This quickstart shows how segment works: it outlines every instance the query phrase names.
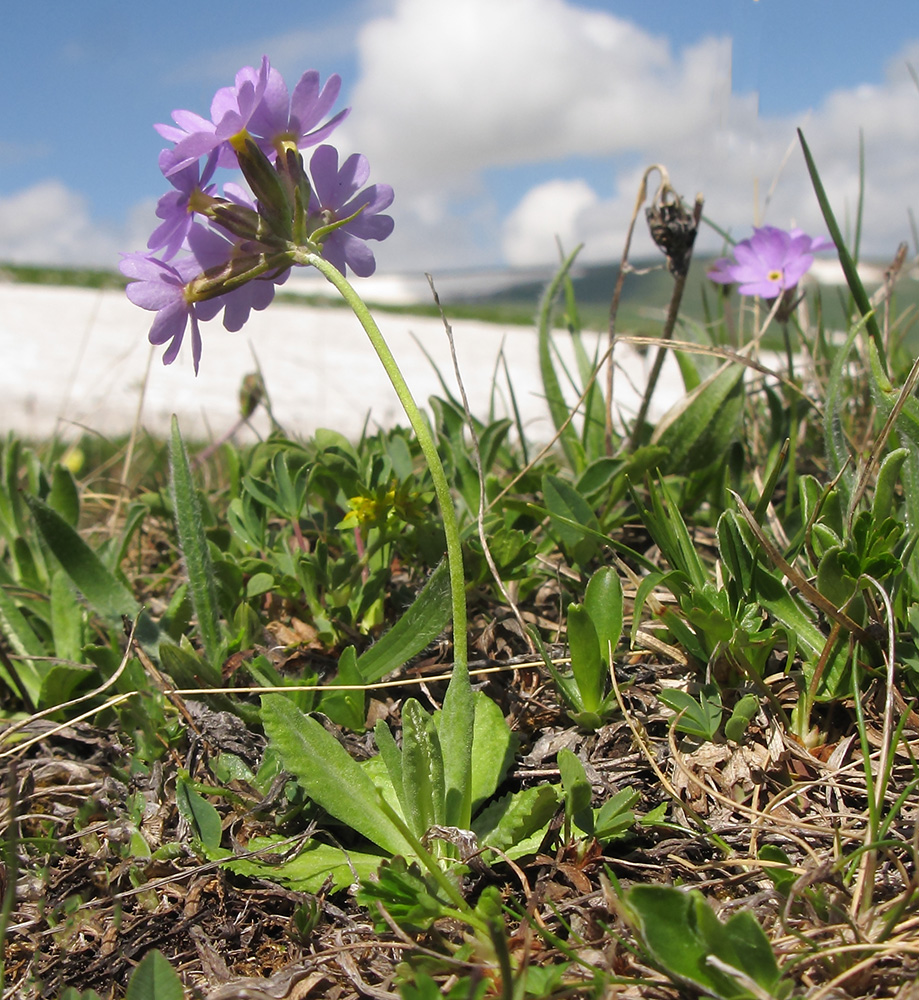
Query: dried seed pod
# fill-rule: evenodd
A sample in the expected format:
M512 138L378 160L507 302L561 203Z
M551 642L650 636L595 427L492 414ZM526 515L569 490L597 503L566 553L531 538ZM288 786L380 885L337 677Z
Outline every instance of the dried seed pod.
M687 211L679 196L666 180L658 190L651 207L645 210L652 239L667 258L669 271L676 277L685 277L688 271L701 212L701 198L697 199L695 212Z

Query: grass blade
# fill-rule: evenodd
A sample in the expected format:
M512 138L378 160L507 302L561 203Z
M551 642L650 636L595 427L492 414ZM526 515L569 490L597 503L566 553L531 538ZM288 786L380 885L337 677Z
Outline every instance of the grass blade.
M886 360L881 334L866 291L858 274L856 265L846 246L821 180L814 160L801 130L798 128L798 134L816 196L832 239L836 246L838 257L847 282L857 307L865 320L867 331L875 343L885 368Z
M543 295L538 316L538 356L543 388L553 422L557 431L564 427L560 441L570 464L578 470L583 465L580 442L574 429L568 421L569 408L562 392L560 381L553 362L551 346L551 322L553 305L562 284L580 251L580 245L565 259Z

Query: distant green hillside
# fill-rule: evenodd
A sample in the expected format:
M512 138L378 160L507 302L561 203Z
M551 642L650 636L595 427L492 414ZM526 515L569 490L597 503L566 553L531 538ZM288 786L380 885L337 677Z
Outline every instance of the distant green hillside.
M635 270L624 281L617 322L618 330L637 334L655 334L662 326L673 288L673 278L659 260L634 263ZM618 273L618 264L582 266L572 279L582 323L586 327L604 329L608 326L609 308ZM702 322L706 314L706 304L710 312L717 314L721 289L706 278L706 270L711 264L710 258L693 261L683 298L680 316ZM811 310L822 309L825 325L832 329L842 328L848 308L848 287L841 285L825 285L807 294ZM499 293L475 300L477 305L517 312L533 311L533 304L541 294L544 286L534 282L523 282ZM896 313L915 326L914 318L919 307L919 281L904 277L898 284L895 299ZM876 286L867 288L870 295Z

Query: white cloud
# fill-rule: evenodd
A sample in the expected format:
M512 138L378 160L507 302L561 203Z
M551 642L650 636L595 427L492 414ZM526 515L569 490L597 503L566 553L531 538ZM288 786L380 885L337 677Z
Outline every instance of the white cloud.
M391 15L368 22L358 36L363 75L352 95L356 111L348 125L373 155L393 160L427 184L464 187L471 170L576 155L605 155L631 148L648 138L649 124L680 138L716 117L729 88L729 42L710 39L675 56L666 40L651 36L625 20L555 0L454 0L449 5L420 0L398 0Z
M543 264L558 242L566 253L572 251L578 241L578 233L583 230L582 218L594 210L598 201L597 193L583 180L554 180L533 188L528 192L505 221L502 244L505 259L512 267Z
M483 245L502 245L508 263L556 260L555 233L564 234L566 244L587 241L583 259L618 259L644 167L659 161L669 168L673 183L689 201L702 191L708 216L744 236L754 223L797 224L817 232L825 231L794 128L802 125L840 220L852 219L858 197L858 126L864 126L868 168L863 249L875 253L891 252L908 231L906 208L915 192L914 166L919 160L919 96L904 63L919 63L919 46L914 45L894 60L884 85L835 92L814 108L783 118L758 116L756 94L730 94L730 40L712 37L678 49L618 17L558 0L454 0L446 5L424 0L395 0L391 11L364 24L358 42L362 74L350 98L355 110L341 132L345 144L369 154L375 175L395 185L397 228L380 261L416 267L470 263ZM527 165L539 166L543 179L501 220L487 198L494 171ZM591 205L584 195L591 181L546 180L546 167L576 155L608 166L614 194ZM568 195L551 206L556 218L540 219L538 211L552 191ZM639 225L632 254L655 252ZM708 229L700 236L700 248L717 249L721 239ZM479 214L470 215L468 205L480 204Z
M144 247L155 222L153 200L136 204L123 226L107 226L92 217L85 197L57 180L45 180L0 199L0 261L12 263L112 268L117 266L120 252Z

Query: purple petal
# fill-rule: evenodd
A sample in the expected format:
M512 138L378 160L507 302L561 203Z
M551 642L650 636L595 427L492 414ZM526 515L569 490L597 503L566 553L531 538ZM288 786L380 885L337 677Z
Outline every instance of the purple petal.
M189 310L184 302L176 302L171 308L167 308L158 312L154 320L148 335L148 339L151 344L159 346L171 340L171 345L164 358L164 363L169 365L174 359L178 352L188 320Z

